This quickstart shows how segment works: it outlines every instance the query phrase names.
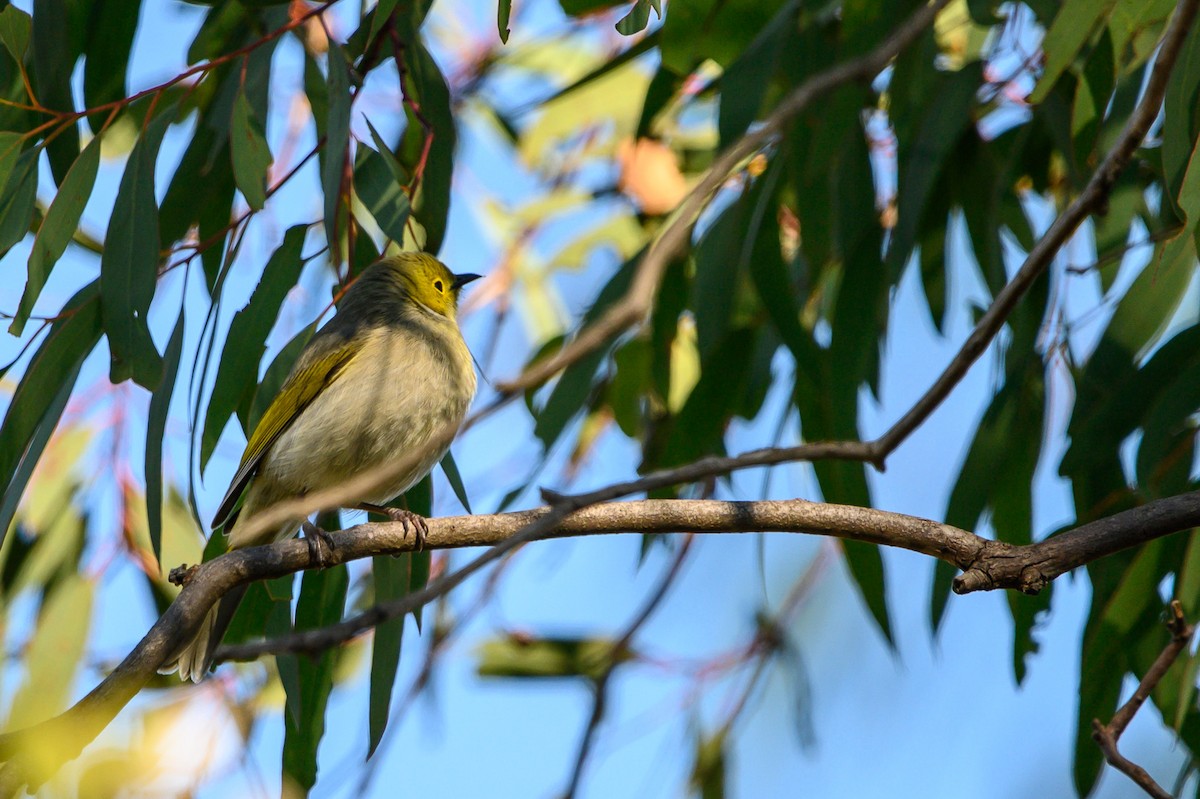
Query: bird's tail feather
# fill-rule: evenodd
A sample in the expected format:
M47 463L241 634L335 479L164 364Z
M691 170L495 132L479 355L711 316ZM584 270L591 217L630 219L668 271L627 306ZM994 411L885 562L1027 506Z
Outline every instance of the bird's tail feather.
M193 639L182 647L177 655L168 660L158 671L163 674L168 674L178 671L181 679L199 683L211 667L214 654L230 624L237 608L247 589L248 585L239 585L230 590L206 616Z

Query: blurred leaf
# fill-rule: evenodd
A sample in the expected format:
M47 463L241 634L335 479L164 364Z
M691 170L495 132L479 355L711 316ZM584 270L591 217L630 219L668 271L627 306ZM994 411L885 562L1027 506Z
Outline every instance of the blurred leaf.
M233 172L236 183L251 208L261 211L266 199L266 185L269 171L273 158L264 134L263 124L256 116L244 91L239 91L234 102L230 126L230 144Z
M1080 796L1087 796L1094 786L1104 761L1100 750L1092 739L1092 719L1109 720L1116 709L1125 673L1130 671L1128 637L1134 631L1152 628L1161 606L1157 593L1152 590L1158 580L1156 567L1164 540L1159 539L1136 551L1131 563L1121 576L1117 588L1093 602L1085 631L1080 669L1080 686L1075 747L1074 782Z
M748 202L740 199L725 210L704 232L695 248L696 270L689 304L695 317L699 351L702 358L707 358L728 332L743 262L741 257L746 236Z
M897 198L898 218L887 249L887 259L892 275L898 275L907 262L916 241L919 221L924 213L939 174L948 166L948 158L962 135L972 123L972 112L977 103L976 94L982 82L982 64L976 63L958 71L942 75L923 100L919 126L914 123L914 139L899 139L898 169L900 174Z
M57 423L84 360L98 342L100 334L100 314L96 283L92 282L64 304L64 312L52 326L48 335L33 357L13 395L0 428L0 485L5 486L5 506L14 501L24 486L14 477L25 463L25 476L39 458L51 431ZM7 519L1 519L0 536L8 529Z
M1035 106L1044 101L1051 90L1099 24L1104 23L1117 0L1065 0L1055 17L1042 42L1046 60L1042 75L1028 101Z
M674 70L686 74L707 57L727 69L768 24L787 0L770 0L766 3L755 0L697 0L689 3L678 3L669 9L670 20L662 25L662 62Z
M29 232L36 199L38 164L42 149L36 147L19 153L14 163L5 156L3 166L12 170L7 173L7 181L0 196L0 254L6 253Z
M723 799L726 795L726 781L727 759L726 742L729 728L723 728L708 738L698 738L696 744L695 757L689 781L690 787L698 791L701 799Z
M162 382L154 389L148 412L146 434L145 477L148 532L152 551L156 561L162 566L162 487L163 483L162 462L166 422L175 385L182 347L185 317L182 308L164 353Z
M648 23L650 11L652 7L660 19L662 15L659 0L635 0L634 6L623 18L616 23L616 30L623 35L631 36L640 32L645 29Z
M32 26L32 20L29 14L9 4L0 13L0 40L18 64L23 64L25 55L28 48Z
M1169 77L1164 100L1164 111L1161 152L1165 193L1175 207L1188 165L1192 161L1200 126L1194 112L1200 102L1200 30L1194 25L1187 34L1175 68Z
M793 0L783 5L771 20L724 73L720 80L720 105L718 121L720 147L726 147L745 132L749 125L756 119L776 68L780 51L796 27L799 0Z
M524 636L510 635L486 640L477 649L477 672L480 676L531 679L578 677L596 680L613 665L628 661L636 656L630 652L613 653L614 641L606 638L572 638L550 637L529 638Z
M32 20L32 53L33 73L31 77L35 86L38 100L44 108L70 113L75 111L71 87L71 75L78 57L78 50L72 50L73 40L70 15L66 0L39 0L36 14ZM56 127L57 135L50 141L48 136L45 146L55 184L60 184L69 168L79 155L79 136L77 120L67 118Z
M1072 109L1071 132L1075 144L1074 157L1081 164L1090 164L1095 161L1095 149L1101 124L1107 111L1116 81L1116 67L1111 39L1106 28L1089 55L1076 88L1075 101Z
M230 324L205 418L201 439L200 468L204 470L227 422L237 408L249 404L256 388L259 364L265 351L265 342L277 319L282 302L297 282L304 263L301 253L308 227L302 224L291 227L265 267L261 278L245 307L236 313Z
M297 714L284 713L283 773L293 779L306 796L317 780L317 751L325 730L325 715L330 692L333 686L333 670L338 651L333 648L314 658L283 655L276 657L281 663L290 659L298 674ZM296 608L295 630L299 631L327 626L341 620L348 586L348 572L344 563L329 569L304 572ZM289 704L293 694L289 690Z
M111 356L110 381L117 384L131 377L139 384L152 390L161 379L161 361L148 329L147 316L156 285L160 243L154 181L158 149L174 115L172 109L165 109L151 121L131 153L118 189L106 235L100 270L100 299Z
M566 368L558 379L545 402L536 412L535 435L542 441L545 452L551 448L567 425L584 407L592 391L594 376L607 355L606 348L599 348ZM585 326L593 321L627 292L638 261L636 257L628 260L618 269L599 292L595 301L583 319L581 325Z
M624 5L628 0L559 0L559 4L566 15L575 17L602 12L620 5Z
M24 658L26 678L14 697L7 724L8 729L20 729L45 720L66 708L76 673L81 665L90 626L94 584L85 577L74 575L58 584L48 597L39 615L37 626Z
M83 83L85 108L93 108L123 99L126 95L127 71L141 7L141 0L102 0L91 4L86 35Z
M100 158L100 137L95 137L85 148L64 178L60 187L38 230L28 261L28 280L17 310L9 329L10 335L20 335L51 270L63 253L75 232L94 185Z

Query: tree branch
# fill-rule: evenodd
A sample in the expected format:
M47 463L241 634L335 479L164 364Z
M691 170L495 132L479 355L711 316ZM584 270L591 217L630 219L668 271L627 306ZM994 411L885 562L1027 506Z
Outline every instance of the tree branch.
M1107 206L1109 196L1117 178L1140 144L1160 111L1169 78L1197 11L1197 0L1179 0L1166 30L1142 98L1115 143L1079 195L1055 220L1027 256L1019 270L998 294L950 363L920 399L874 443L881 459L891 452L931 415L987 348L1021 299L1087 217Z
M270 653L319 651L342 643L385 620L410 612L460 584L470 575L524 542L547 538L620 533L729 533L778 531L823 535L893 546L936 557L968 571L954 584L957 592L1011 587L1032 591L1062 573L1104 555L1200 524L1200 491L1151 503L1024 547L1000 543L942 523L880 510L794 500L747 502L704 500L650 500L611 503L578 509L573 497L551 508L486 516L464 516L429 519L428 548L491 546L480 558L401 600L380 605L331 627L301 632L273 640L222 649L225 656L249 657ZM0 795L11 795L21 783L38 784L41 774L76 756L155 673L173 650L195 630L214 603L232 587L255 580L271 579L318 566L305 541L292 539L267 546L239 550L198 566L182 592L123 662L83 700L62 715L29 729L0 736L0 757L9 761L0 775ZM413 542L400 523L366 523L332 534L333 552L324 554L328 565L411 550ZM46 742L52 742L55 764L19 762L13 757L23 750L46 752ZM963 580L974 573L987 576L988 580Z
M515 379L497 385L501 403L527 389L541 384L559 372L605 344L608 340L641 321L649 311L666 267L689 243L694 223L713 194L723 185L732 171L743 161L766 145L781 132L785 125L818 98L848 83L872 80L901 52L927 29L948 0L936 0L921 7L897 27L893 33L871 52L833 67L808 79L783 99L758 127L744 135L717 158L685 198L658 238L654 240L642 258L628 291L599 318L556 353L534 364Z
M1109 724L1105 725L1097 719L1093 720L1093 737L1102 751L1108 763L1124 773L1148 794L1156 799L1172 799L1172 795L1160 786L1141 766L1130 761L1119 752L1117 745L1120 737L1132 719L1180 655L1187 648L1195 628L1185 620L1180 601L1176 600L1170 604L1169 610L1171 617L1166 624L1173 638L1158 656L1139 684L1133 695L1114 715Z

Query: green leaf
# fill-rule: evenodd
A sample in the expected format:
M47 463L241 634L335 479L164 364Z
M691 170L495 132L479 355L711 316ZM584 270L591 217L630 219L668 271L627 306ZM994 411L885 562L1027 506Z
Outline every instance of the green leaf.
M273 159L264 134L262 122L256 117L244 91L239 91L234 103L230 126L230 138L233 172L236 183L251 208L261 211L266 199L266 182Z
M201 439L200 469L204 470L226 424L238 407L251 404L257 385L258 369L266 348L265 342L277 319L282 302L297 282L304 263L301 254L307 231L307 225L295 225L287 231L282 242L268 261L261 278L245 307L237 312L230 324L205 418Z
M72 114L75 110L70 81L79 52L72 50L73 39L69 9L65 0L40 0L37 6L37 13L32 20L32 44L33 80L39 101L45 108ZM70 166L79 155L79 135L77 121L71 120L62 124L56 137L45 146L55 183L60 184Z
M78 364L67 376L48 405L43 419L35 429L29 442L25 456L17 467L3 494L3 499L0 503L0 538L8 530L18 509L22 497L40 457L53 434L69 400L82 364ZM78 530L82 534L82 523ZM48 540L43 546L48 545Z
M1065 0L1045 36L1042 45L1046 60L1042 76L1028 99L1029 103L1036 105L1045 100L1050 91L1098 26L1106 20L1111 12L1116 0Z
M900 178L897 197L898 217L887 251L887 259L892 276L898 275L907 262L916 241L918 227L938 176L948 166L948 157L963 134L973 122L971 113L977 102L976 95L982 82L982 63L976 62L954 72L942 74L938 84L930 89L919 126L914 125L915 138L911 140L900 139L899 168Z
M95 137L85 148L64 178L60 187L38 230L28 262L28 279L16 313L9 328L10 335L20 336L51 270L63 253L75 232L84 209L91 194L98 169L101 148L100 137Z
M449 211L453 168L453 159L457 138L456 125L448 86L436 62L418 38L404 51L410 82L430 130L425 130L422 122L415 117L411 109L406 106L407 121L402 150L404 163L411 166L413 172L420 180L419 188L413 200L413 214L425 231L424 250L436 254L442 246ZM432 136L423 173L417 174L421 152L425 146L424 136Z
M13 395L0 428L0 485L5 486L5 504L16 499L24 485L13 478L23 464L36 463L49 437L49 432L57 423L84 360L97 344L100 336L100 308L97 299L97 285L93 282L80 291L65 304L62 313L33 357ZM9 529L6 525L0 528L0 537Z
M376 625L373 636L370 675L369 706L369 734L368 759L373 755L386 729L396 674L399 662L405 617L400 616ZM401 598L409 593L413 553L405 553L398 556L377 556L372 559L372 572L376 605Z
M142 386L153 389L161 379L161 359L156 350L147 325L147 316L156 285L160 245L154 181L157 156L164 135L174 116L173 109L166 109L151 121L133 149L120 182L105 240L100 269L100 297L111 356L110 379L114 384L132 378Z
M504 44L506 45L511 31L509 27L510 20L512 0L498 0L497 15L497 26L499 37Z
M623 4L628 0L559 0L559 5L567 16L575 17L598 13Z
M549 450L557 440L568 423L582 410L592 390L593 378L607 355L606 349L602 347L585 356L564 370L558 379L545 402L536 412L535 434L543 443L543 450ZM627 291L637 266L639 255L627 261L618 269L601 290L592 306L584 316L582 325L586 326L597 318Z
M727 757L726 742L729 728L722 727L716 734L709 737L697 737L694 761L689 779L689 785L698 792L700 799L726 799Z
M737 59L729 67L720 78L720 106L718 120L720 147L724 148L743 134L751 123L756 119L778 65L779 53L795 29L799 3L795 0L784 5Z
M162 383L155 388L150 402L147 421L145 467L147 518L151 547L157 561L162 565L162 459L166 422L172 395L174 390L182 347L185 317L182 308L164 354Z
M699 350L703 359L721 342L729 329L743 263L741 256L746 238L746 216L747 202L738 201L725 210L704 232L696 246L695 252L696 270L693 282L690 305L695 317Z
M382 155L364 144L359 144L357 149L354 185L356 192L384 234L393 241L401 243L405 240L405 229L410 213L409 199L402 181L398 179L399 165L391 163Z
M109 1L92 3L86 35L83 87L85 107L92 108L120 100L126 96L127 72L133 42L143 0L125 0L118 2Z
M282 761L285 780L289 778L307 795L317 779L317 751L325 730L325 712L333 684L333 673L338 651L328 650L315 658L286 655L277 657L283 673L282 662L290 661L297 674L297 685L287 693L291 705L293 694L297 701L295 714L284 711L284 738ZM296 609L295 630L299 631L327 626L341 620L349 582L345 563L329 569L304 572Z
M67 707L76 674L82 662L90 625L92 604L95 586L90 580L78 575L73 575L58 584L48 598L39 615L36 631L22 660L27 670L27 676L14 697L8 720L9 729L20 729L45 720Z
M655 11L657 16L661 19L661 9L659 5L659 0L636 0L635 4L623 18L617 22L615 27L618 32L626 36L631 36L642 31L647 27L651 8Z
M1161 607L1157 592L1152 589L1159 581L1157 566L1164 540L1159 539L1136 551L1131 563L1118 574L1118 581L1111 591L1097 592L1085 630L1080 668L1080 681L1073 777L1079 796L1087 796L1094 787L1104 761L1102 754L1092 738L1092 719L1108 721L1116 709L1125 673L1131 670L1129 635L1153 628Z
M468 496L456 463L451 452L448 449L441 462L441 467L457 498L469 515L472 512Z
M29 232L36 200L38 164L42 149L36 147L20 153L12 165L0 197L0 254L6 253Z
M349 143L349 131L351 104L349 68L342 50L338 45L331 43L328 53L327 95L328 101L321 173L324 196L324 222L331 253L339 253L339 234L345 234L345 225L338 220L341 212L341 222L346 218L341 200L343 171ZM340 256L335 255L333 261L340 261Z
M0 39L18 64L23 64L25 55L28 48L31 32L32 20L29 14L9 4L0 13Z
M544 637L535 639L510 635L486 640L477 649L477 672L480 676L531 679L583 677L594 681L615 664L631 660L634 656L630 651L614 652L615 641L605 638Z

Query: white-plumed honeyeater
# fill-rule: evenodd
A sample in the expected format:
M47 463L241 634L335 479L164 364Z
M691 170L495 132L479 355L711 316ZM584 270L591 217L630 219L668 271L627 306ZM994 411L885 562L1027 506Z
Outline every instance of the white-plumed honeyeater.
M371 495L351 498L343 506L386 512L379 507L418 483L444 457L446 446L430 448L430 441L449 425L460 426L477 388L473 361L456 323L459 290L478 275L456 275L430 254L404 252L371 265L347 291L334 318L312 337L277 395L256 426L230 486L213 519L213 528L224 527L228 550L271 543L293 535L304 520L299 518L250 537L238 523L277 503L342 483L364 473L379 473L399 459L421 451L420 460ZM194 638L165 663L163 673L178 671L182 679L200 680L210 667L214 653L244 593L244 585L229 592L207 616ZM420 538L424 521L405 512L391 512L392 517L413 522Z

